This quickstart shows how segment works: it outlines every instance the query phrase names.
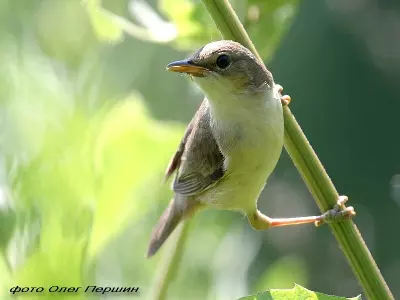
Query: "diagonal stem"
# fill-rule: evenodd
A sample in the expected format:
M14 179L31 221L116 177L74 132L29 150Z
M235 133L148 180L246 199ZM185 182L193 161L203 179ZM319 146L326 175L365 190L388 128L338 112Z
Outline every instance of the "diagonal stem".
M335 205L339 196L336 189L299 125L295 119L289 108L285 105L284 109L285 129L285 147L322 212L329 210ZM394 298L379 270L372 256L356 226L352 220L348 220L343 222L330 224L333 233L366 295L370 299L385 300ZM249 49L262 61L253 44L231 6L228 0L202 0L224 38L237 41Z

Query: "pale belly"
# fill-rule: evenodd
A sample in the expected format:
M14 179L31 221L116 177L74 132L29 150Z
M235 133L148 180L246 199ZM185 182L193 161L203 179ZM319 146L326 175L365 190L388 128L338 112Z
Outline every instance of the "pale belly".
M280 98L275 87L274 95L268 92L264 95L260 93L260 98L249 99L245 98L231 98L232 105L218 105L221 101L210 102L211 108L211 113L214 117L211 124L211 128L221 151L225 158L225 174L221 180L204 192L196 196L197 200L215 208L229 210L238 210L246 212L253 212L256 208L258 198L269 177L276 165L283 147L284 123ZM248 105L250 101L254 101L252 105ZM218 95L214 95L216 99Z
M257 205L258 198L265 185L268 178L275 167L281 153L283 144L283 133L282 136L275 136L267 140L257 149L252 149L241 153L235 152L235 154L227 157L226 162L227 171L222 179L213 187L198 196L198 200L210 206L218 209L233 210L248 212L254 211Z

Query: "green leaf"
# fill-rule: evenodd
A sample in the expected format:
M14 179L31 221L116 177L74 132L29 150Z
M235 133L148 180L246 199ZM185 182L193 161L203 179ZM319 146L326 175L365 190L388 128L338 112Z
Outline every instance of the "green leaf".
M178 36L174 44L179 48L188 49L192 49L200 47L208 43L212 40L221 39L221 34L220 34L211 18L200 1L180 0L159 0L159 9L177 26Z
M118 42L122 40L124 35L123 36L123 31L121 27L116 23L111 14L109 14L106 10L102 8L101 4L101 0L86 0L85 4L91 23L95 32L100 40L104 41L113 42Z
M232 5L260 53L261 57L268 58L272 55L279 44L282 37L291 23L297 10L299 1L295 0L278 1L278 0L267 1L263 0L253 0L245 1L241 0L231 1ZM179 0L159 0L160 9L177 27L178 33L178 37L175 41L178 47L192 49L197 48L206 44L213 40L221 39L221 36L215 25L201 1Z
M154 174L160 175L169 158L179 141L183 128L163 125L150 118L141 101L136 97L132 97L113 107L105 118L100 128L100 133L96 142L94 156L95 171L98 175L97 181L98 185L96 197L96 212L88 251L89 257L94 257L113 236L126 226L128 222L139 218L144 215L150 207L148 203L160 187L160 177Z
M348 298L328 295L316 292L311 291L301 286L296 284L294 288L290 289L272 289L268 291L254 295L241 298L238 300L299 300L362 300L360 295L356 297L352 298Z
M265 290L272 287L287 288L291 288L296 281L302 285L307 286L309 279L307 269L307 265L305 259L299 256L288 255L279 258L271 264L269 266L261 276L259 276L257 285L255 290Z

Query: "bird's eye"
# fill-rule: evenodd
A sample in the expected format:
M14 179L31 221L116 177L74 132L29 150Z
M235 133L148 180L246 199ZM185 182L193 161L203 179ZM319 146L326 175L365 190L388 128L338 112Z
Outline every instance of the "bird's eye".
M229 56L225 54L223 54L219 56L216 61L217 66L222 69L225 69L230 65L231 61Z

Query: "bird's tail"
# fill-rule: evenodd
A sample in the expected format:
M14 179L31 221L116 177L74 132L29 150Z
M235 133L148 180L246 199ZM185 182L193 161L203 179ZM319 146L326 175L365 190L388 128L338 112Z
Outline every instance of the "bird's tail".
M160 218L152 233L148 249L147 256L148 258L154 255L160 248L175 229L180 222L184 217L188 216L189 213L194 212L194 208L197 207L196 202L190 198L190 200L180 195L176 195L170 202L168 206L163 213Z

